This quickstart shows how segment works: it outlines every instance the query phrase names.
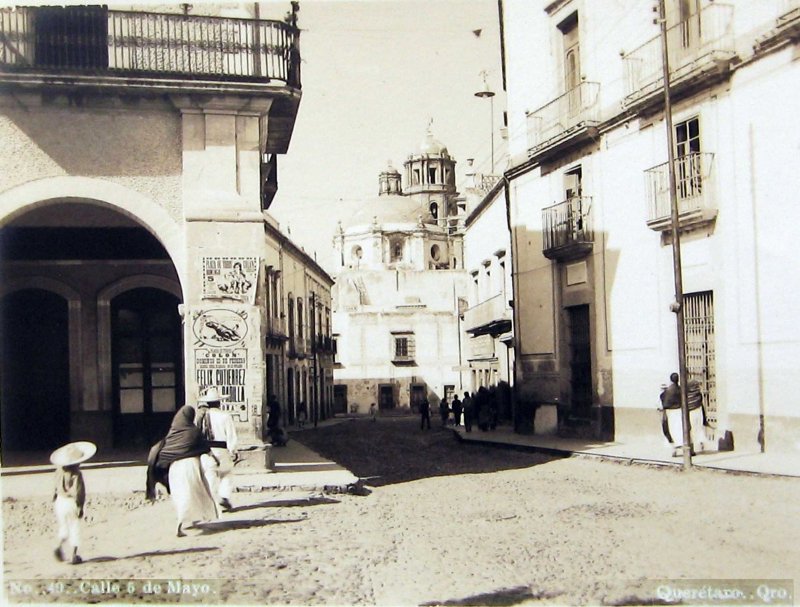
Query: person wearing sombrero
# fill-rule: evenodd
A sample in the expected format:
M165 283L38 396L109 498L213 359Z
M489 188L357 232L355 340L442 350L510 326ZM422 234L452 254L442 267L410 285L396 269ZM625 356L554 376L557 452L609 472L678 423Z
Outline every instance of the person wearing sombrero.
M78 553L80 541L80 520L84 515L84 508L86 497L86 490L82 474L80 470L80 464L89 459L96 453L97 448L92 442L82 441L67 444L55 450L50 457L50 461L57 467L55 472L54 511L57 520L59 544L55 550L55 557L61 561L65 560L65 544L69 543L72 549L72 553L69 559L70 564L80 564L82 560Z
M201 464L213 496L224 512L232 509L231 499L233 491L232 474L233 468L238 458L237 450L238 436L231 415L221 409L221 401L229 398L214 387L210 387L203 396L198 399L198 415L197 424L204 436L209 442L213 458L207 455L201 456Z
M168 481L171 498L176 511L177 521L176 536L181 537L186 536L182 529L184 524L192 525L201 521L209 521L218 518L218 513L208 485L201 469L200 460L201 455L210 453L210 446L194 423L196 411L191 405L184 405L175 414L171 426L157 455L156 466L162 469L168 469Z

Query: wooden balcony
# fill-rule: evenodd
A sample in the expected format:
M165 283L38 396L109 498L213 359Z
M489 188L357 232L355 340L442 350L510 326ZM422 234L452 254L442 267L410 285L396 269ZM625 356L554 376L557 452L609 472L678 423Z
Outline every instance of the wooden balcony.
M464 327L466 331L474 335L493 334L500 334L511 330L512 324L512 313L505 295L500 293L466 310L464 314Z
M669 54L671 92L677 97L696 89L700 85L721 81L729 76L731 61L735 54L732 6L716 2L708 5L687 19L667 29L667 39ZM656 36L641 46L623 56L626 81L626 93L622 105L629 110L640 111L651 105L661 103L664 83L663 74L661 37Z
M269 113L270 129L265 151L286 153L300 100L299 30L281 21L210 17L192 15L112 10L99 6L0 7L0 84L3 88L32 89L69 93L117 95L126 98L136 95L228 96L267 100L264 106Z
M563 261L579 259L591 253L593 246L593 228L591 220L592 197L574 197L542 210L543 250L543 255L549 259Z
M713 192L712 170L714 154L709 153L695 153L675 159L676 192L678 204L679 227L683 229L696 228L714 221L718 212ZM662 232L671 229L671 208L669 192L668 162L645 171L647 183L647 224L651 229Z
M541 158L552 155L591 139L597 135L597 125L599 121L599 105L598 100L600 85L594 82L583 82L574 88L538 109L527 113L528 158Z

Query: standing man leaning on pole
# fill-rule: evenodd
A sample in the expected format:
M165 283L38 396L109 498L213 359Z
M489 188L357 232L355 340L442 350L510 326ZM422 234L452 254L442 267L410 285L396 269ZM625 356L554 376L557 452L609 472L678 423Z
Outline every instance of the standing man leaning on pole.
M221 395L216 387L210 387L204 396L199 399L197 424L204 436L211 446L211 450L217 461L209 455L202 455L201 460L204 473L213 497L225 512L232 509L231 498L233 490L231 474L235 463L238 459L238 455L236 451L238 440L236 430L230 414L220 408L221 400L228 397Z

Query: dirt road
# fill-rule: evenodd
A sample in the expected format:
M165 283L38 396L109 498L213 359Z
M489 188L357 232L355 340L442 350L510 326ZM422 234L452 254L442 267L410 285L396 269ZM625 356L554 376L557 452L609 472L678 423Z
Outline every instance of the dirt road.
M706 471L688 473L583 459L554 459L535 454L459 444L448 431L420 432L414 419L347 422L294 435L297 439L369 480L371 492L365 496L281 492L237 494L235 511L181 539L173 536L173 513L168 498L148 506L141 494L89 496L82 552L86 562L76 567L56 562L52 555L55 530L49 502L39 499L3 501L5 583L32 580L30 594L19 584L8 597L19 602L174 602L182 597L216 604L387 605L638 604L657 598L658 580L711 578L716 580L799 579L800 557L798 534L800 483L794 479L742 476ZM751 604L762 602L751 588Z

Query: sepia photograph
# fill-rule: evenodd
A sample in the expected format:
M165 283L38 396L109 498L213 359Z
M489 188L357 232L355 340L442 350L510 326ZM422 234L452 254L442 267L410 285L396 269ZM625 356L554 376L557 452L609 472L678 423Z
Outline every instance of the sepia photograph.
M524 606L794 605L800 573L800 399L792 387L800 375L800 267L790 249L800 212L800 0L268 0L260 2L0 2L0 458L2 605Z

